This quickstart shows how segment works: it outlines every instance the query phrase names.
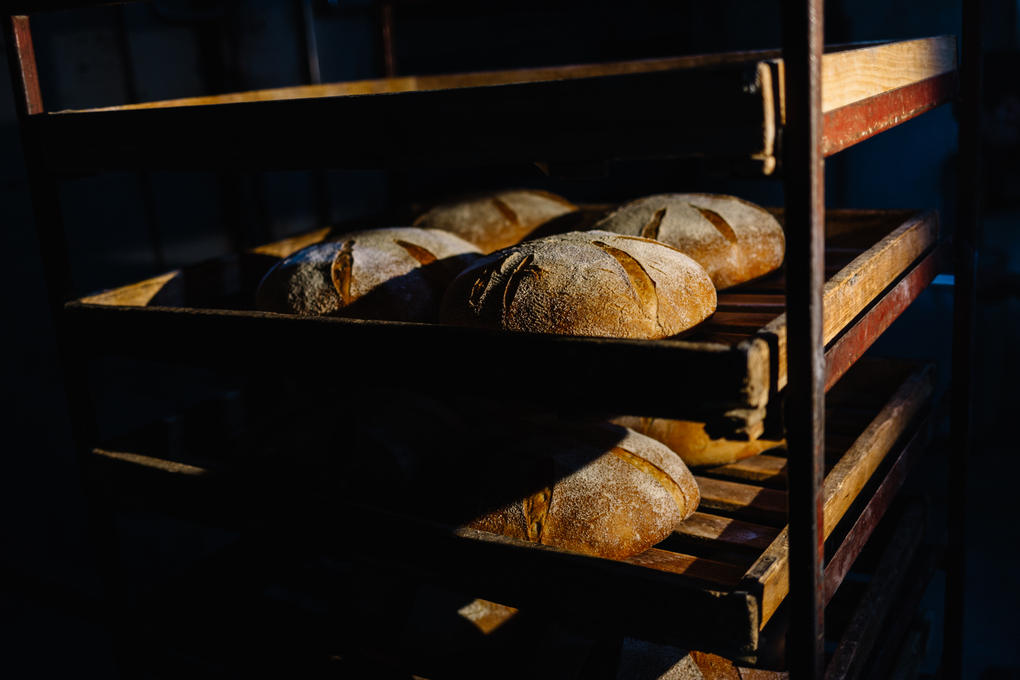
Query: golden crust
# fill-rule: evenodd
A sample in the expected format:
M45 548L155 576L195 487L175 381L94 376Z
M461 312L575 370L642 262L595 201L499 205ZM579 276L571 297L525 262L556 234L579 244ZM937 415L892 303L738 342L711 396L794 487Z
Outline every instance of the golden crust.
M705 269L672 247L650 240L594 231L568 233L508 248L474 262L450 285L441 307L440 320L447 324L480 328L586 336L654 339L670 337L685 332L715 312L716 291Z
M782 227L770 213L758 206L735 197L710 194L662 194L639 199L621 207L598 222L594 228L622 234L655 239L674 247L698 261L709 273L717 289L721 290L768 274L781 266L785 253L785 237Z

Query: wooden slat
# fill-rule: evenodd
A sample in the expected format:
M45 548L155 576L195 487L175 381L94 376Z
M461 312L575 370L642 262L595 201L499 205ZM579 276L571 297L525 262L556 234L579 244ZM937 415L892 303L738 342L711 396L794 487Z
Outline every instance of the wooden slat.
M680 523L674 531L674 535L680 538L714 546L743 551L759 553L766 549L780 532L774 528L696 511L692 516Z
M56 171L95 171L125 169L274 169L453 165L541 161L548 164L687 155L715 155L742 159L767 175L776 167L773 152L777 110L781 117L785 107L774 103L783 67L776 51L765 51L474 74L403 78L278 89L46 115L43 124L48 137L47 160ZM837 51L822 57L825 98L834 112L952 70L956 48L951 38L940 37ZM321 129L359 129L359 135L321 136ZM862 137L869 126L857 120L846 135ZM632 107L631 102L644 99L660 103L652 109ZM700 106L685 106L695 96Z
M752 485L713 479L699 476L695 476L701 492L701 508L727 512L762 521L776 522L786 520L786 493Z
M843 636L826 670L825 680L856 680L871 651L880 630L885 621L911 563L914 554L923 537L925 522L925 509L918 503L908 508L889 543L846 632Z
M367 357L364 361L345 363L344 373L347 384L370 383L419 388L421 374L443 375L436 389L456 393L477 379L477 366L490 364L493 356L511 356L535 375L546 375L539 391L531 379L506 381L504 397L561 406L565 399L578 406L621 412L633 409L650 416L673 417L718 424L724 431L735 431L755 418L760 422L768 390L768 347L758 339L733 347L668 340L639 341L500 332L419 324L365 321L320 317L298 317L264 313L149 307L140 308L93 305L70 302L65 310L77 333L83 351L98 355L126 356L224 368L261 366L264 370L284 374L303 364L316 365L320 357L334 356L341 345L345 355ZM632 376L631 391L605 391L603 376L590 368L602 364L608 351L620 355L615 369ZM270 343L276 356L293 357L295 361L266 362L265 343ZM408 361L392 361L381 357L408 357L408 348L429 348L415 353ZM704 383L698 392L682 387L694 383ZM662 385L677 386L664 395ZM647 380L644 398L639 385Z
M830 342L914 261L938 241L938 216L934 211L926 211L907 221L826 282L823 295L824 307L823 337L826 344ZM762 330L761 336L769 339L778 354L777 388L783 389L787 383L786 360L786 314L776 319Z
M935 37L877 45L827 54L822 58L822 112L827 113L834 110L935 76L953 71L956 66L956 36L945 35Z
M745 480L758 483L786 481L787 458L774 456L763 453L728 465L712 468L710 472L732 478Z
M885 295L860 319L826 351L826 390L830 389L876 340L886 330L949 263L951 250L948 244L943 244L920 263Z
M856 102L825 114L822 150L824 155L829 156L924 113L956 99L958 91L958 74L952 71L871 98Z
M558 163L682 156L701 153L751 159L771 169L774 132L771 75L764 63L751 61L717 66L458 88L225 103L203 105L44 114L40 123L45 133L47 166L58 172L129 170L265 170L458 166L497 163ZM358 134L322 135L322 130L358 130ZM656 100L656 107L633 107L633 100ZM699 92L699 106L689 106L690 92Z
M823 535L827 538L878 466L915 419L927 406L934 387L933 371L930 364L917 369L889 400L886 406L827 476L823 487L824 509ZM767 622L789 591L788 534L785 528L774 542L748 571L741 587L760 595L762 604L762 626Z
M825 581L825 602L830 601L896 495L914 465L928 447L934 432L948 411L948 399L944 396L897 457L895 462L870 499L826 566Z
M593 557L468 529L458 529L361 507L335 500L318 498L311 510L327 525L346 527L340 532L333 531L333 543L338 552L404 572L420 574L427 580L459 590L469 589L480 597L519 608L552 609L579 622L653 641L683 639L698 648L735 655L752 653L757 644L757 604L744 592L725 593L688 588L684 576L642 566ZM401 535L401 541L378 541L380 535ZM699 617L676 616L679 611L699 611Z
M115 111L203 106L225 104L390 93L454 89L636 74L750 63L779 57L779 50L754 51L708 54L596 64L559 66L529 69L391 78L270 89L229 94L178 99L92 109L87 111Z
M625 563L643 566L659 571L682 575L704 583L708 587L716 589L731 589L739 583L745 570L734 565L655 548L650 549L626 559Z

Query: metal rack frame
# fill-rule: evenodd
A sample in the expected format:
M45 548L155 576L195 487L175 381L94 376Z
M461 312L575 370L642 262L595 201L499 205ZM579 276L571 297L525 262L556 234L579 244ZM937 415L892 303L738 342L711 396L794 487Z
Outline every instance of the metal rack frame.
M824 18L822 0L784 0L782 5L787 117L783 162L788 258L788 362L787 429L790 455L789 484L791 562L789 660L791 677L795 680L824 677L824 624L825 586L821 491L824 469L825 360L822 327L824 176L820 74ZM98 432L84 355L72 344L62 308L73 292L58 196L58 178L44 165L39 114L43 112L27 13L96 5L91 0L23 0L6 3L2 19L45 275L80 466L87 473ZM963 489L970 446L970 409L978 223L979 145L982 1L963 2L959 196L959 218L955 233L956 279L953 335L951 477ZM132 630L127 619L128 607L114 521L102 499L87 490L87 504L101 568L107 607L122 673L129 676L137 671ZM960 491L950 494L951 540L947 563L945 676L962 677L965 494Z

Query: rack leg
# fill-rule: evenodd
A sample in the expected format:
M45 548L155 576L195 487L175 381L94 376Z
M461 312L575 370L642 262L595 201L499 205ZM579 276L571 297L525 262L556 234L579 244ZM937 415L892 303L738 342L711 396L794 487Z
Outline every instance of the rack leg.
M959 679L963 673L964 617L966 540L965 536L966 512L967 465L972 443L971 418L972 380L977 264L977 247L979 242L980 144L983 0L965 0L963 4L958 181L958 215L955 236L955 270L949 479L953 487L949 495L949 546L946 557L945 647L942 669L945 677Z
M95 415L86 359L74 346L63 312L63 304L73 293L67 247L60 205L57 179L45 168L38 115L43 113L43 104L39 87L28 17L5 15L1 17L32 203L51 313L80 473L83 480L86 511L104 595L104 615L111 629L116 659L122 677L135 677L138 667L134 660L133 628L129 622L130 604L113 513L105 506L89 484L90 451L98 441L98 427Z
M788 383L785 412L787 439L789 448L790 586L790 625L787 646L791 680L821 679L824 673L824 546L821 490L824 472L824 389L825 365L822 340L824 261L824 164L822 152L821 73L820 68L823 44L823 0L785 0L783 4L783 54L785 69L786 130L783 152L787 245Z

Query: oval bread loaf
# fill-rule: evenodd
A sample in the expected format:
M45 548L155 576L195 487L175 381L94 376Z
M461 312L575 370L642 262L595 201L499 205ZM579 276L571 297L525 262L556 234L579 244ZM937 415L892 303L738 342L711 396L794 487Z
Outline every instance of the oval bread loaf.
M716 311L716 291L707 273L695 261L671 247L646 239L592 231L568 233L514 246L492 254L473 263L451 284L442 303L440 318L443 323L488 329L604 337L657 339L673 336L692 328Z
M701 496L694 478L679 457L662 444L625 428L603 423L549 431L511 441L489 442L476 455L460 461L455 492L442 495L457 500L446 512L458 523L468 527L592 555L621 560L643 551L667 537L677 524L695 512Z
M771 449L785 448L785 441L762 440L744 441L721 439L711 439L706 432L704 423L656 418L629 416L614 417L611 422L634 430L666 445L679 456L689 467L704 467L726 465L758 454Z
M256 292L256 305L259 310L286 314L339 316L353 318L422 322L435 321L445 289L457 274L481 254L475 246L448 232L406 227L350 232L331 241L307 247L276 264L265 276Z
M674 247L698 261L709 273L717 289L722 290L765 275L775 270L782 264L785 252L785 237L782 227L770 213L758 206L735 197L707 194L663 194L642 198L624 205L597 223L594 228L621 234L655 239Z
M513 189L469 195L437 205L416 219L413 226L449 231L476 245L486 254L521 242L535 229L553 219L578 210L575 206L565 199L549 192L531 189Z

